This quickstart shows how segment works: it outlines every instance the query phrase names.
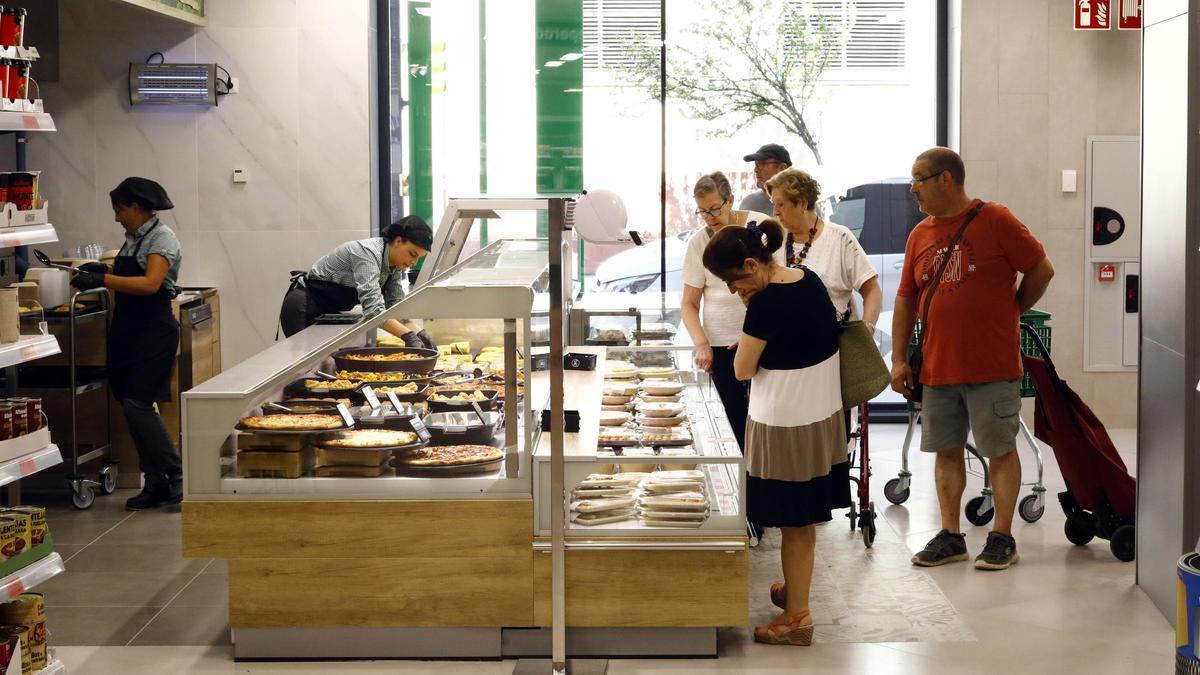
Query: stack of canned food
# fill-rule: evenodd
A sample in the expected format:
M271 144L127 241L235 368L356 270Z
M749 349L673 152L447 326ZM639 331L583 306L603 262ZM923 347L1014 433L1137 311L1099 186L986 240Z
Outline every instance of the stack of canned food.
M6 440L19 437L38 430L43 426L42 407L42 402L40 398L20 397L0 398L0 440Z

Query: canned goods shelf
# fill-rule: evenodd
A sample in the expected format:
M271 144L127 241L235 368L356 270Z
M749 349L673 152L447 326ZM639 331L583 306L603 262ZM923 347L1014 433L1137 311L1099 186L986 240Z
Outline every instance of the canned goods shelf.
M60 353L60 348L56 338L52 335L30 335L21 337L17 342L0 345L0 368L16 365Z
M46 557L28 565L16 572L0 579L0 602L8 602L25 592L63 572L65 568L61 556L55 551Z
M62 463L62 456L58 447L54 443L46 447L29 454L5 461L0 463L0 487L56 465Z
M52 224L47 223L32 225L0 228L0 248L14 248L20 246L58 242L57 234Z
M51 116L47 113L34 110L26 110L0 109L0 132L25 131L56 131L56 126ZM23 100L12 101L6 100L0 104L0 108L13 106L38 108L42 105L40 100L31 103Z

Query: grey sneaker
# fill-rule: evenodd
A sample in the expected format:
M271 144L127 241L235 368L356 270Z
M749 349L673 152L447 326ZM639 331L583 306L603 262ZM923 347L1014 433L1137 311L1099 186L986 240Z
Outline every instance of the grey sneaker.
M993 531L988 534L987 541L983 550L975 560L975 568L982 570L1003 570L1019 562L1019 554L1017 553L1015 539L1009 535Z
M916 565L929 567L967 560L968 554L965 542L965 533L951 533L943 528L934 538L929 541L924 549L912 557L911 562Z

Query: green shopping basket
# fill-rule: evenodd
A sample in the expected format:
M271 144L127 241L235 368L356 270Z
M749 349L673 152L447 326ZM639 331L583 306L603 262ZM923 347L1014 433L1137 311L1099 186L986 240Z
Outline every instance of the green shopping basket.
M1051 313L1032 309L1021 314L1021 323L1031 326L1049 352L1051 347L1051 327L1047 324L1051 318ZM1022 354L1038 357L1042 356L1031 338L1024 331L1020 331L1020 349ZM1023 398L1030 398L1036 396L1036 390L1028 373L1025 373L1022 378L1020 391ZM914 329L908 352L909 358L915 352L921 329L920 320L918 319Z

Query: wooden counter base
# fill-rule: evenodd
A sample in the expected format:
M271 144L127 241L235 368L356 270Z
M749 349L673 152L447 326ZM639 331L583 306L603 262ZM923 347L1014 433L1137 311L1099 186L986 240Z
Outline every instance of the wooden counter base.
M567 550L566 555L566 593L567 625L573 627L739 627L748 625L748 554L744 544L740 551L706 550ZM551 562L549 552L539 551L534 556L534 626L549 626L551 614L550 588Z
M183 506L183 555L229 559L230 624L232 628L349 627L494 627L532 625L532 500L401 500L322 502L187 501Z

